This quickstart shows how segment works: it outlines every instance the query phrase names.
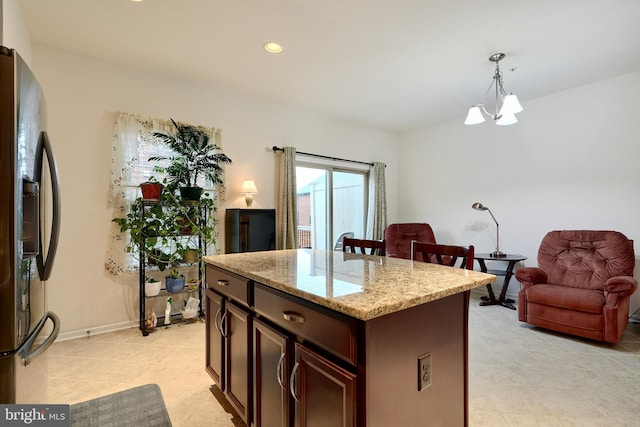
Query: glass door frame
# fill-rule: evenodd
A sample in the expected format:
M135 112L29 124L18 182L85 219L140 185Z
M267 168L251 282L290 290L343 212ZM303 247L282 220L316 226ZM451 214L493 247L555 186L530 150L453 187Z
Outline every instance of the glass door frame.
M333 186L334 180L334 172L357 174L363 176L363 216L362 221L363 231L366 235L366 228L368 212L369 182L369 167L350 167L346 166L342 163L324 162L318 162L296 159L295 166L305 168L321 170L325 172L326 186L326 192L325 196L326 210L325 214L326 218L326 232L324 244L327 250L333 250L336 236L334 236L334 208L334 190ZM318 245L312 234L312 247L317 249ZM312 218L312 233L314 228L313 225L313 215ZM364 234L361 238L365 238Z

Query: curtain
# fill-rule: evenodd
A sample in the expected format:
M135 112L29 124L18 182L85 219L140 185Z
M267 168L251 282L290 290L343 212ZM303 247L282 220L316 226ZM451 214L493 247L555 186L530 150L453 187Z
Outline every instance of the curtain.
M279 191L278 198L277 221L277 249L293 249L297 248L297 199L296 176L296 168L295 164L296 150L294 147L284 147L280 160Z
M385 172L385 164L381 162L374 162L370 168L369 181L369 199L367 219L367 230L366 235L368 239L380 240L384 239L384 231L387 225L387 208L386 195Z
M144 117L138 115L120 112L116 112L114 131L112 137L111 177L107 202L107 206L112 209L112 218L118 218L126 216L133 201L140 196L139 184L154 175L160 182L163 178L153 171L153 163L148 162L148 157L155 155L163 155L170 154L169 147L158 139L153 137L154 132L172 134L175 129L171 121ZM136 265L132 256L124 252L127 237L120 232L119 226L115 223L111 222L110 236L105 263L105 271L111 275L117 275L124 272L130 272L134 270ZM221 148L221 130L217 128L212 128L197 126L208 134L212 142ZM224 187L209 188L205 186L205 190L214 190L212 196L217 203L224 197Z

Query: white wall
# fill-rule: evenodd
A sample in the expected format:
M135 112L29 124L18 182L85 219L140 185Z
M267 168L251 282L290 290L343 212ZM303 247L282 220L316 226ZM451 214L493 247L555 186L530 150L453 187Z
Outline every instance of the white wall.
M47 100L48 129L57 158L61 177L62 199L62 227L59 251L49 284L50 308L60 316L62 323L62 337L132 324L137 318L137 276L115 280L104 273L104 262L112 213L107 207L107 193L110 177L111 141L115 110L162 118L173 118L193 124L220 127L223 131L223 150L235 162L226 169L227 201L221 208L245 206L243 196L238 193L243 179L254 179L260 193L254 197L254 208L275 208L276 160L270 147L291 145L302 151L366 161L382 161L386 163L390 221L397 217L397 171L397 136L387 132L351 124L314 114L241 97L204 84L141 71L36 44L33 48L34 71L42 86Z
M63 196L63 228L57 261L49 284L50 308L61 316L63 335L134 323L137 317L137 278L113 280L104 273L103 265L111 214L106 206L113 113L117 110L223 128L223 149L235 162L227 171L227 207L242 207L244 202L238 191L243 179L254 179L260 192L255 198L254 207L274 207L276 174L271 146L294 145L298 150L369 161L386 162L390 222L421 221L430 222L439 241L475 245L478 251L494 250L495 227L488 213L471 210L471 204L478 200L491 208L501 225L501 250L528 255L525 265L534 265L540 238L549 230L574 228L617 229L636 241L637 254L640 230L637 225L640 148L634 101L640 98L640 72L533 100L522 100L526 109L515 126L501 128L489 123L472 127L462 126L465 111L461 111L460 119L397 137L393 134L239 96L203 84L140 71L40 45L31 46L17 0L2 0L3 44L19 50L43 85L48 107L48 126L61 172ZM640 291L632 300L633 310L640 306ZM518 284L513 281L509 292L514 295Z
M7 47L17 50L25 62L30 66L32 53L31 40L24 21L19 0L0 0L0 7L2 10L2 23L0 35L0 44Z
M425 221L431 224L438 241L456 244L473 244L478 252L491 252L495 247L495 225L489 213L472 210L471 203L480 202L491 208L500 225L500 249L506 252L523 254L529 257L524 265L535 266L539 243L546 232L556 229L608 229L620 231L635 241L635 254L640 255L640 230L639 223L640 201L640 126L637 117L637 101L640 97L640 71L537 99L522 102L526 110L519 114L519 123L512 126L501 127L488 122L474 126L462 125L466 111L462 108L458 120L407 134L401 137L399 183L404 190L399 196L400 221ZM633 311L640 306L640 291L632 299ZM517 281L511 281L508 293L513 294L519 289Z

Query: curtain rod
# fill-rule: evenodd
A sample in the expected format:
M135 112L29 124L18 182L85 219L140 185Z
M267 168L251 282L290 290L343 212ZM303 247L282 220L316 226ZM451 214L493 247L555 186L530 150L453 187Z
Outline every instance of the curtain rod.
M298 154L310 156L327 159L335 161L341 161L354 163L366 165L373 166L373 163L354 160L340 158L322 155L297 151L296 154ZM272 149L274 152L279 151L284 151L284 149L273 145Z

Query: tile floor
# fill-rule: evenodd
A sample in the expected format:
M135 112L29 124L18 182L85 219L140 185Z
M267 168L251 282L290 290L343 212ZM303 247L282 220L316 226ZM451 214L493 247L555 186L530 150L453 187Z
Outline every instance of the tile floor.
M469 388L470 426L640 426L640 323L630 324L620 342L612 346L578 339L530 327L517 321L516 312L499 306L478 307L479 295L472 294L470 315ZM74 403L147 383L159 383L174 427L231 427L244 425L211 393L212 382L204 370L204 322L163 329L144 338L136 328L91 337L55 343L49 354L49 403Z

